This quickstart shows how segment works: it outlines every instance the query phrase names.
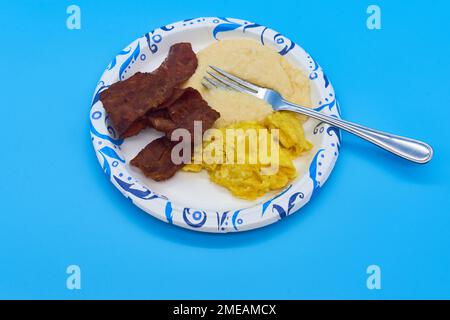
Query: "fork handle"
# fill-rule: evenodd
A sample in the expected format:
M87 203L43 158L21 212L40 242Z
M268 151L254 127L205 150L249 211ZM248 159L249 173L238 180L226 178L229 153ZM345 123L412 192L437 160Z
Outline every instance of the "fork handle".
M396 155L413 162L423 164L429 162L432 158L433 154L433 150L431 146L424 142L376 130L323 114L312 109L297 105L284 100L283 103L277 106L277 110L284 110L296 112L327 123L337 127L360 137Z

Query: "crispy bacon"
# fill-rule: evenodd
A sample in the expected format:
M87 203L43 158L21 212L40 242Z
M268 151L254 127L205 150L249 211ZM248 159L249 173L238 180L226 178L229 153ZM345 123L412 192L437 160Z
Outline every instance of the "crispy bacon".
M143 122L137 124L127 132L127 131L137 120L142 118L147 112L158 107L168 100L174 93L174 88L190 78L197 68L198 62L196 56L189 43L177 43L172 46L166 59L156 70L150 73L137 73L126 80L117 82L113 84L106 90L101 93L100 98L105 109L108 113L113 126L121 138L125 137L136 131L143 126Z
M177 101L173 103L167 108L169 117L174 123L177 128L183 128L188 130L192 136L194 133L194 121L198 121L202 122L202 133L213 126L214 122L220 117L219 113L210 107L197 90L192 88L187 88ZM169 131L164 131L169 138L173 130Z
M170 97L160 105L155 108L151 109L147 114L133 122L125 132L123 133L122 138L127 138L136 135L141 131L149 126L154 128L160 131L166 132L166 130L171 130L170 123L163 119L168 118L167 107L169 106L181 96L185 89L174 88L174 89Z
M180 165L174 164L171 159L172 148L176 144L164 136L153 141L140 151L138 155L129 163L134 166L140 168L146 176L151 178L156 181L160 181L165 180L171 177L181 168L182 164Z
M131 164L141 169L145 175L157 181L165 180L173 176L182 165L175 165L171 160L170 156L174 145L178 143L170 140L171 133L178 128L183 128L188 130L191 135L191 142L193 145L194 121L202 121L202 133L211 127L220 116L218 112L212 109L202 97L198 91L192 88L186 88L180 97L165 109L155 111L152 116L147 117L155 128L166 133L166 136L153 141L142 150L131 162Z

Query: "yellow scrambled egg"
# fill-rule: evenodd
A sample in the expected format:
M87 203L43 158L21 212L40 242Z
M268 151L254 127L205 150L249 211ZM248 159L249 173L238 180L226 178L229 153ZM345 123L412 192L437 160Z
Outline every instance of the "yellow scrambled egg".
M217 129L216 134L205 136L203 147L194 157L201 155L199 163L188 164L183 167L183 171L192 172L199 172L204 169L208 172L210 179L214 182L230 190L234 196L249 200L253 200L272 190L282 189L296 176L296 169L292 160L312 148L312 144L305 139L301 118L295 113L281 111L272 113L260 122L253 121L241 122ZM260 144L250 144L250 132L256 133L257 142L262 142L264 129L270 129L265 130L268 143L264 153L268 157L260 157ZM227 129L234 129L235 136L231 145L224 139L217 140L219 136L226 137ZM239 141L244 141L245 155L243 159L238 157ZM273 151L272 144L277 143L278 156L272 158ZM271 129L278 129L278 136L271 133ZM274 167L278 168L272 172L269 169ZM234 161L226 161L231 156ZM256 162L252 156L257 155Z

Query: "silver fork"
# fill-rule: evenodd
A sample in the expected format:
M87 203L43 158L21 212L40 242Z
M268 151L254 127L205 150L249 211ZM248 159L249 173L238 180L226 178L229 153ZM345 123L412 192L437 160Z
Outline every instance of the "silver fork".
M207 71L210 77L205 76L203 79L203 85L209 89L214 88L230 89L251 95L263 100L270 104L275 111L284 110L296 112L324 122L330 124L360 137L396 155L413 162L423 164L429 162L432 158L433 154L433 150L431 146L424 142L376 130L323 114L312 109L301 106L287 101L277 92L273 90L261 87L233 75L221 69L214 66L209 67L216 72Z

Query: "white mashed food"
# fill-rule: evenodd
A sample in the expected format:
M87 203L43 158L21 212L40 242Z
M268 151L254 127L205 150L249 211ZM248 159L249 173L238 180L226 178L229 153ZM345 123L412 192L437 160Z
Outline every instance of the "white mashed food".
M252 96L237 92L225 90L208 90L202 84L202 79L210 65L216 66L226 71L263 87L271 88L277 91L288 101L310 107L310 87L308 77L300 70L294 67L282 56L272 49L264 46L253 40L223 40L214 43L197 53L198 61L198 68L192 77L185 83L185 87L189 86L199 90L203 97L211 107L219 112L221 116L215 123L215 127L224 127L242 121L260 121L272 112L271 106L259 99Z

